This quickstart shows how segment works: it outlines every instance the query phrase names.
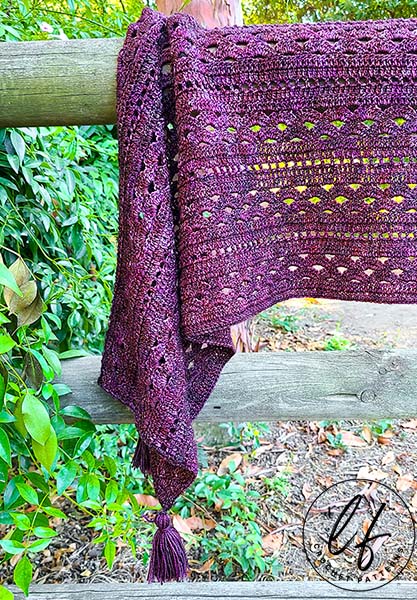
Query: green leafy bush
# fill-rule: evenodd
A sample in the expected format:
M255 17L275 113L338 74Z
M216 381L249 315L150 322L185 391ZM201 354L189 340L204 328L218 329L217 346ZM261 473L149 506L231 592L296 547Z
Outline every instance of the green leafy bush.
M58 350L63 351L75 347L85 347L92 351L101 351L112 294L112 283L115 270L117 222L117 141L109 129L94 127L56 128L25 128L18 130L0 130L0 244L6 257L18 252L30 265L39 282L42 294L54 315Z
M271 0L267 3L262 0L244 0L242 4L244 16L246 23L275 23L316 21L349 20L382 19L400 17L414 17L416 6L415 0L370 0L366 2L362 0L335 0L331 2L307 2L303 0Z
M102 543L104 555L110 568L114 558L117 538L128 544L135 556L137 546L142 548L144 561L147 562L150 536L148 524L140 518L143 510L138 503L134 493L143 491L143 477L138 471L133 478L130 462L123 459L113 441L118 439L110 428L99 430L92 422L88 413L80 407L62 404L61 400L70 390L65 384L54 382L56 376L60 376L62 355L54 347L58 341L52 329L61 325L59 316L51 312L38 291L38 282L20 256L8 267L0 260L0 385L0 524L7 527L7 533L0 541L4 554L1 562L9 561L15 554L19 557L14 567L14 581L26 594L32 577L32 558L48 546L57 533L50 523L50 519L67 519L61 505L63 498L91 517L89 525L101 533L93 539L95 543ZM133 426L127 426L121 439L124 454L134 445Z
M218 522L212 530L196 535L189 544L198 549L200 562L212 561L212 570L225 576L247 580L253 580L262 573L274 577L282 570L282 566L274 556L266 556L263 547L263 535L257 521L260 511L261 493L250 486L244 477L231 466L231 472L219 475L209 471L203 472L185 494L175 504L183 518L190 517L192 508L199 502L219 515ZM280 490L285 490L284 475L281 479ZM267 481L267 487L271 486L271 480Z

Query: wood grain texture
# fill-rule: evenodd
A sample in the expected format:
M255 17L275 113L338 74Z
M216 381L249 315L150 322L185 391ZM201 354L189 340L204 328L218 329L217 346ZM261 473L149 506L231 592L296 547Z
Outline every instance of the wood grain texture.
M387 350L357 350L326 352L319 351L303 352L246 353L236 354L225 367L213 392L198 417L198 421L213 422L259 420L265 421L290 420L397 418L415 417L417 413L417 351L406 349ZM97 382L101 361L100 354L63 361L63 370L60 380L71 387L72 393L62 397L63 404L78 404L84 407L97 423L122 423L133 422L130 410L101 389Z
M13 127L26 126L107 124L115 122L117 56L123 42L121 38L34 42L0 43L0 127Z
M85 584L64 584L56 585L50 584L36 585L32 586L28 600L90 600L96 598L103 600L123 600L134 599L164 600L171 598L178 600L218 600L229 599L252 600L256 598L260 600L271 600L275 599L286 600L345 600L349 599L364 600L415 600L417 596L417 582L394 581L376 590L368 590L365 583L363 587L364 596L361 592L352 592L341 590L323 581L281 582L197 582L154 584L123 584L119 583ZM16 592L15 600L24 600L23 594L14 586L9 587Z

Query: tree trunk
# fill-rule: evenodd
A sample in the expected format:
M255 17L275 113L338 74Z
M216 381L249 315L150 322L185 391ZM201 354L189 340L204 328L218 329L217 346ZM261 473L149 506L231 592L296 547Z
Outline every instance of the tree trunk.
M241 4L240 0L192 0L188 3L183 0L157 0L157 8L160 12L168 15L177 12L182 12L190 14L195 17L200 24L208 28L220 27L230 25L242 25L243 23Z

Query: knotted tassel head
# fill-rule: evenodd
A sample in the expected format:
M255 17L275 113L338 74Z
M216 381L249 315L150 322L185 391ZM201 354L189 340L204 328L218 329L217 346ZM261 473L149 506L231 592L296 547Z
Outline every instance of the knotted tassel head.
M173 526L170 518L166 511L162 510L156 515L155 522L158 528L153 539L151 555L147 579L148 583L156 581L162 583L170 581L181 581L185 579L187 575L188 562L185 550L181 536Z
M147 444L143 440L141 436L140 436L138 441L132 461L132 465L140 469L144 475L150 474L150 457L149 448Z

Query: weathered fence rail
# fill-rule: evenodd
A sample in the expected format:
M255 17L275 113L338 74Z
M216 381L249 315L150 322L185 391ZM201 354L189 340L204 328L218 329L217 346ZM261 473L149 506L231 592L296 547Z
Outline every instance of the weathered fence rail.
M199 421L211 422L261 420L312 420L336 418L366 419L414 417L417 413L417 350L396 349L391 351L359 350L332 352L313 351L305 352L285 352L236 354L226 365L212 394L198 417ZM130 410L101 389L97 382L102 356L93 355L63 361L62 381L71 387L72 393L62 397L63 403L82 405L97 423L124 423L133 421Z
M0 127L109 124L115 122L117 56L123 42L122 38L80 40L6 43L0 43Z
M364 594L351 592L338 589L323 581L272 582L258 581L252 582L177 583L155 584L122 584L118 583L84 584L75 585L65 584L57 585L51 584L33 585L28 600L93 600L97 598L101 600L167 600L171 599L180 600L246 600L277 600L351 600L355 598L359 600L416 600L416 585L412 582L394 582L376 590L366 590L366 583L363 587ZM16 590L16 600L24 600L24 595Z

